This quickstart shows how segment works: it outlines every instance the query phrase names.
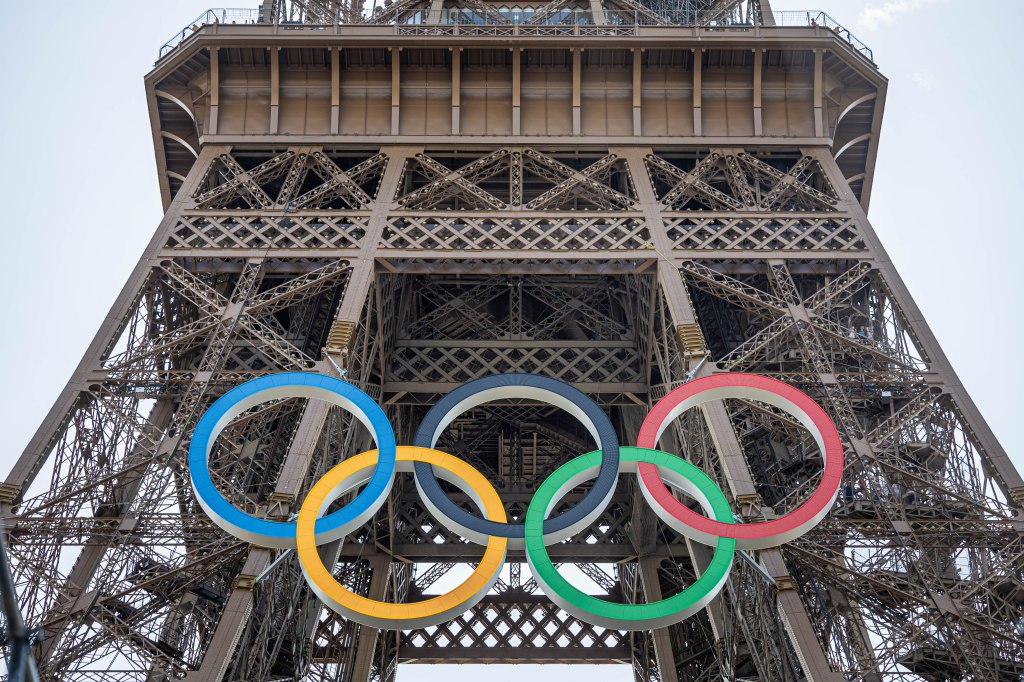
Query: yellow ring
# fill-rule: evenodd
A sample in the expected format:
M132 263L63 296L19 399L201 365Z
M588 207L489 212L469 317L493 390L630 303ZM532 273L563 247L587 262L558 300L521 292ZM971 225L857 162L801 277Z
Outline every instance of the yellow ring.
M343 461L331 469L315 484L302 505L296 522L297 550L302 570L313 591L334 611L359 623L381 629L411 629L436 625L447 621L476 604L494 585L505 560L508 542L507 537L489 536L481 562L467 579L451 591L424 601L412 603L393 603L374 600L359 595L341 585L324 565L317 549L314 530L316 521L337 498L366 480L377 461L377 450L370 450ZM486 518L504 523L506 516L500 497L488 480L470 464L449 454L429 448L412 446L397 446L397 472L412 472L414 461L432 464L440 477L454 484L471 497Z

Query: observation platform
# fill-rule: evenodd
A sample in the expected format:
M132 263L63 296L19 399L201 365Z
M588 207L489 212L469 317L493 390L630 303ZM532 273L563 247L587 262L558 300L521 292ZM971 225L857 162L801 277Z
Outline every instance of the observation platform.
M434 11L393 9L355 23L264 23L258 10L210 10L166 43L146 82L163 199L167 206L205 144L284 146L310 144L368 148L400 144L450 149L474 144L589 147L596 150L620 145L761 148L830 148L853 192L867 208L887 82L877 69L870 49L824 12L776 12L759 23L686 24L687 16L666 16L604 2L601 11L555 9L524 14L490 3Z

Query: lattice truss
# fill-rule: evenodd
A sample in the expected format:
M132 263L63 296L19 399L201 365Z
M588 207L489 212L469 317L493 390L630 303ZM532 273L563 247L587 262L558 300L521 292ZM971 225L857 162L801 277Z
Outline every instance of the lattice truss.
M497 3L484 0L459 0L446 5L447 13L442 15L430 12L431 3L426 0L401 0L398 2L374 6L369 21L376 24L409 23L461 23L506 26L517 24L541 26L555 24L596 24L607 25L624 24L667 25L753 25L761 22L760 3L756 0L602 0L597 3L600 13L596 16L591 3L578 0L552 0L540 4L537 10L520 18L499 9L502 4L507 9L509 3ZM323 13L310 13L313 20L307 23L332 23L318 19ZM279 0L273 4L291 4L301 11L302 2L287 3Z
M739 274L735 262L685 262L681 269L720 368L773 375L799 386L825 404L845 436L848 454L847 477L835 510L815 532L783 549L835 667L896 675L909 670L925 679L1014 679L1021 674L1021 636L1014 629L1020 622L1022 541L1012 522L1018 510L995 470L984 464L985 454L955 403L925 379L931 361L883 278L869 263L852 262L823 274L818 264L789 265L773 261L757 274ZM731 409L736 433L749 443L745 449L762 499L777 512L799 502L808 490L801 484L821 468L820 455L793 430L797 425L757 404L737 404Z
M223 259L183 264L169 259L154 264L87 390L79 396L52 444L48 489L26 497L19 507L18 525L11 530L11 546L27 618L44 628L41 673L91 677L90 670L160 670L169 674L195 667L203 654L204 633L213 625L246 549L211 526L194 504L183 461L190 430L209 401L242 380L271 371L311 369L329 325L328 314L344 291L350 266L342 260L299 262ZM236 502L253 511L266 501L265 481L275 476L301 406L287 401L261 406L242 418L220 445L218 480L240 491Z
M641 0L645 7L677 24L710 25L752 25L761 23L761 3L757 0L682 0Z
M366 157L334 155L319 149L307 151L290 150L279 153L222 153L210 164L202 181L193 194L195 207L201 209L232 209L236 208L306 210L347 208L358 209L368 204L376 194L387 157L383 153Z
M386 379L390 386L407 382L454 385L474 376L507 371L539 372L576 384L606 384L611 391L617 386L636 389L645 382L637 339L634 294L622 281L614 278L590 277L571 280L549 278L539 281L518 277L501 278L491 277L448 279L422 277L408 282L409 292L399 312L398 344L389 361Z
M546 154L527 147L492 152L416 154L406 160L395 201L377 246L398 251L626 251L646 248L652 236L635 199L634 170L614 154ZM194 194L194 205L180 214L166 247L191 253L231 250L273 251L326 250L342 253L364 247L370 216L368 208L378 195L386 154L347 155L318 149L300 148L288 151L252 151L219 154ZM669 152L648 155L644 164L664 209L664 224L673 249L681 251L863 251L867 246L854 217L836 210L837 196L815 160L786 153L754 155L702 151L684 154Z
M363 0L269 0L262 5L262 21L269 23L289 23L330 25L337 23L358 22L363 13Z
M60 413L31 447L23 486L0 488L25 619L45 633L38 650L43 678L93 680L231 679L393 680L399 662L498 661L630 663L637 680L803 680L813 651L847 679L1006 680L1021 676L1024 549L1016 520L1021 506L985 438L947 386L934 349L907 313L908 301L873 257L868 222L847 202L835 161L821 154L705 149L614 150L340 150L299 147L206 150L163 223L161 252L143 263ZM594 396L610 414L624 443L633 443L648 405L697 371L752 371L799 385L825 406L843 432L849 465L833 512L813 533L781 550L740 554L723 594L705 611L665 631L625 634L571 619L543 596L514 551L496 589L475 608L446 625L398 634L380 634L335 616L310 595L292 553L247 548L215 528L193 502L183 459L194 422L211 401L242 381L269 372L300 369L341 373L385 404L400 442L409 442L427 407L458 383L492 372L534 371L573 383ZM370 447L369 435L337 408L288 400L257 406L223 434L211 458L214 480L233 502L252 513L287 519L315 479L341 458ZM783 513L803 501L821 470L820 453L797 424L763 403L728 400L718 408L688 412L664 435L661 447L684 455L718 480L738 512L750 521ZM376 599L413 600L434 593L478 559L480 550L450 533L426 512L410 480L401 477L389 503L360 532L323 550L341 583ZM711 556L662 527L625 476L611 506L590 531L551 549L553 559L596 592L624 602L670 596L692 582ZM472 462L499 487L510 518L521 519L536 484L564 461L595 446L587 433L559 409L518 401L488 404L461 415L443 434L439 446ZM723 452L741 452L746 472L724 468ZM793 626L793 607L808 629ZM753 492L737 493L747 475Z
M396 198L398 205L409 210L487 210L518 209L541 210L591 210L613 211L631 208L635 203L635 191L624 162L614 154L591 158L576 151L571 155L546 154L530 148L521 149L503 148L478 158L454 156L440 159L420 153L406 162L405 175Z
M309 592L293 552L278 552L260 573L267 578L257 580L251 599L254 618L250 617L240 630L240 640L224 673L224 679L331 679L352 679L354 668L360 668L360 678L385 679L394 672L393 660L378 657L355 661L357 649L373 651L375 632L366 632L358 625L323 612L318 599ZM323 417L324 422L313 443L301 443L296 433L285 458L286 463L302 461L305 467L301 489L305 491L340 459L372 447L372 440L359 423L346 413L331 407ZM391 314L386 302L382 308L376 306L364 308L353 335L352 351L347 357L346 378L372 395L379 395L380 379L377 358L381 350L381 327L384 317ZM363 593L383 591L386 585L408 584L407 568L381 561L378 557L364 558L361 552L346 558L338 558L339 542L326 549L337 559L335 575L345 586ZM350 547L360 548L373 545L376 536L388 527L386 513L346 540ZM390 302L392 288L382 281L371 294ZM287 500L277 497L278 508L283 516L290 516Z
M709 153L647 155L645 160L652 182L661 202L671 210L779 211L799 211L826 212L835 210L839 198L817 161L809 156L773 154L764 159L745 152L727 153L714 151Z
M673 248L684 250L808 250L859 251L865 249L865 241L855 218L837 212L838 197L818 162L809 156L781 153L755 155L744 153L713 152L648 154L645 161L655 192L667 213L665 227Z

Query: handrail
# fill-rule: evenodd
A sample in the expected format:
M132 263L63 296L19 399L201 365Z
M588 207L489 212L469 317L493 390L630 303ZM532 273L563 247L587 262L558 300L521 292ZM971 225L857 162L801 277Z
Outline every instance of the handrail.
M773 11L772 14L777 26L820 26L828 29L837 35L845 39L858 51L874 63L873 51L846 28L824 11L814 10L794 11L786 10L784 11Z
M544 16L533 10L501 8L485 16L471 8L463 7L432 11L424 9L408 10L397 14L391 22L381 24L368 14L359 22L344 22L349 25L392 25L398 35L548 36L636 35L641 27L675 26L714 29L754 29L754 24L737 20L729 15L704 21L709 16L699 10L640 11L634 10L604 9L602 22L597 24L590 9L563 8ZM874 64L873 51L826 12L817 10L793 11L772 11L775 25L781 27L818 27L827 29L846 41ZM258 9L208 9L159 48L161 58L201 27L212 24L263 24L263 15ZM281 28L324 27L338 24L279 22ZM505 19L507 23L494 23L498 17ZM772 28L763 25L757 28Z
M260 23L262 18L260 10L256 9L247 9L211 8L201 14L161 46L158 54L161 58L176 47L194 32L206 25L215 24L251 24Z

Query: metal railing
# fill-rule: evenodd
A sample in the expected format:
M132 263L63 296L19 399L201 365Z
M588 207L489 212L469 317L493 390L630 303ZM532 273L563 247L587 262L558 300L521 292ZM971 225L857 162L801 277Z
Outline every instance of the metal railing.
M826 28L847 41L853 48L865 56L874 64L873 51L846 28L824 11L807 10L805 11L773 11L772 14L777 26L818 26Z
M641 27L674 26L753 31L762 28L751 23L739 21L728 15L709 20L705 13L694 10L652 11L604 9L602 21L596 22L591 10L564 8L546 15L541 11L496 8L486 15L470 8L452 8L433 12L423 9L403 11L392 17L364 16L362 24L391 25L399 35L524 36L569 36L636 35ZM873 51L824 11L776 11L772 13L776 25L783 27L819 27L834 32L874 64ZM211 24L262 24L262 13L255 9L209 9L160 47L161 58L199 28ZM282 28L321 27L332 25L284 22L279 24Z
M752 23L742 21L728 15L717 18L706 12L694 10L650 11L610 9L602 9L605 24L613 25L716 26L753 26ZM587 8L562 8L546 14L542 9L501 7L493 10L490 15L499 16L504 23L523 25L550 25L595 24L593 12ZM418 22L440 24L495 24L490 16L484 15L471 8L451 8L432 13L428 10L410 10L396 18L396 23Z
M204 26L212 24L251 24L260 23L262 16L260 9L245 9L211 8L201 14L161 46L158 54L161 58L175 48L190 35Z

